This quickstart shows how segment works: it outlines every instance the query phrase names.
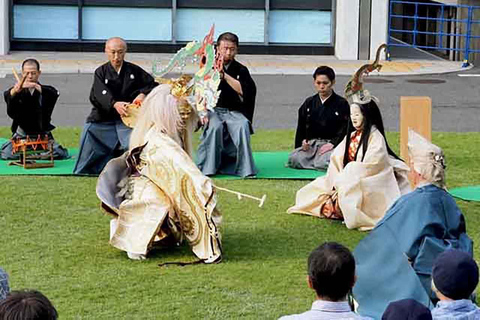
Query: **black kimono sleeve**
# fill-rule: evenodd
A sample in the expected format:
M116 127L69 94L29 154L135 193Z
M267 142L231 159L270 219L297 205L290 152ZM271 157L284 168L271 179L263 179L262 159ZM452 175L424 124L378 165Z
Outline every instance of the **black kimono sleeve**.
M242 67L239 72L238 80L241 85L243 96L242 94L243 102L243 113L248 120L253 124L253 118L255 106L256 95L257 91L255 83L246 67Z
M142 68L138 67L137 75L139 78L140 87L139 89L134 91L132 95L134 96L133 99L135 99L138 95L143 93L143 94L147 95L159 84L155 82L155 81L153 77L142 69Z
M295 138L295 148L298 148L302 146L302 141L307 138L306 137L306 119L305 110L307 106L307 100L306 100L299 109L298 112L298 120Z
M42 86L42 115L43 129L46 131L52 131L55 127L51 123L51 117L53 113L54 108L59 96L59 92L54 87L50 86Z
M341 99L343 100L340 105L340 112L341 116L344 120L342 125L340 125L335 136L331 141L332 144L336 147L342 141L345 136L347 131L347 127L350 120L350 108L348 103L345 99Z
M90 94L90 101L92 105L104 114L108 114L111 110L115 102L112 94L108 88L105 83L105 79L104 68L100 67L95 72L94 76L94 80Z
M22 113L22 106L21 102L19 98L19 93L18 93L14 96L11 95L10 92L13 87L10 88L4 92L4 99L6 103L7 107L7 115L12 119L15 121L18 117L18 115Z

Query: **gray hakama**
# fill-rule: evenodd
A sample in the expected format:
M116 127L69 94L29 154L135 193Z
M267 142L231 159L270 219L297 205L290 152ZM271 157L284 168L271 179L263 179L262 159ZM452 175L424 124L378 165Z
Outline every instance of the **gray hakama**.
M331 143L327 140L319 139L314 139L307 141L310 145L309 149L305 151L302 147L296 148L289 156L287 165L292 168L299 169L305 169L326 170L328 167L333 149L321 154L320 149L324 144Z
M331 96L322 102L318 93L306 99L298 111L298 121L295 138L295 150L289 155L288 166L297 169L313 169L322 170L327 169L330 159L331 151L327 152L323 154L319 154L319 149L325 144L329 142L335 147L342 141L345 135L350 113L350 109L347 101L332 91ZM302 141L307 140L311 146L308 151L302 150Z
M242 113L222 108L215 108L215 112L209 112L209 122L201 137L201 143L198 149L197 158L198 166L202 172L206 175L224 174L235 175L243 177L256 175L257 171L254 162L250 145L250 135L252 131L251 123Z
M112 159L122 154L128 150L129 139L132 129L123 124L120 120L111 122L93 123L86 123L83 130L80 144L79 157L76 162L74 170L74 174L99 174L108 162Z

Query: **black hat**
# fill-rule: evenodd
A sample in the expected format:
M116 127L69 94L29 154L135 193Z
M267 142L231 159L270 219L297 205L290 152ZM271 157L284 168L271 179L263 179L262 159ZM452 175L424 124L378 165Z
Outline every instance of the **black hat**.
M430 310L425 306L419 302L413 299L404 299L390 303L386 309L382 316L382 320L432 320L432 316Z
M475 289L479 280L479 270L477 265L469 253L457 250L447 250L438 256L434 263L432 271L432 276L433 282L438 291L447 297L454 300L467 299Z

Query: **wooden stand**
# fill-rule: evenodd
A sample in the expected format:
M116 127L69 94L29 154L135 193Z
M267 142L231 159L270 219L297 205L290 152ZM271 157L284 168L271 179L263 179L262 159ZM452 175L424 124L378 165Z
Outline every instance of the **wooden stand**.
M423 136L428 140L431 141L431 123L432 103L430 97L417 97L413 96L409 97L402 96L400 99L400 155L407 165L409 165L408 144L408 129L410 128Z
M12 139L12 154L19 153L20 160L11 162L10 161L9 165L14 165L23 167L24 169L39 168L46 168L54 166L53 151L53 146L46 135L41 139L40 134L36 140L31 140L28 136L24 139ZM49 161L39 163L35 161L40 159ZM46 157L44 156L46 153Z

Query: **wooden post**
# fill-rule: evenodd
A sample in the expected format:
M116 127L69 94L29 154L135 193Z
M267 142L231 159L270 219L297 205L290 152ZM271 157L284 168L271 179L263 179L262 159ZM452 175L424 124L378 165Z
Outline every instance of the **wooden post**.
M408 129L411 128L431 142L431 121L432 103L430 97L402 96L400 99L400 155L407 165L409 164L408 149Z

